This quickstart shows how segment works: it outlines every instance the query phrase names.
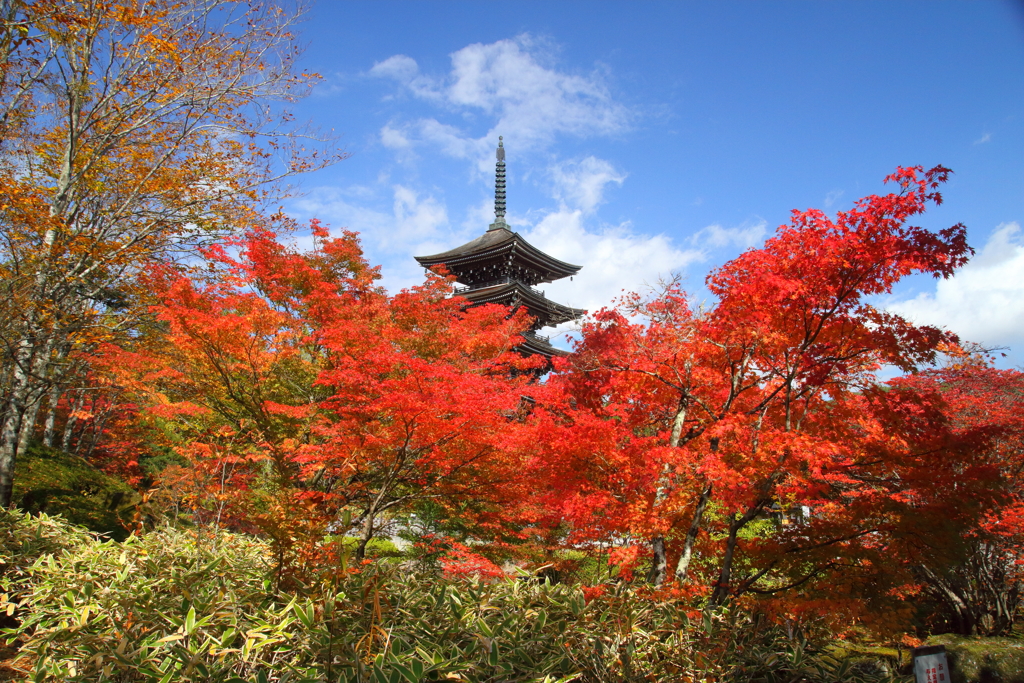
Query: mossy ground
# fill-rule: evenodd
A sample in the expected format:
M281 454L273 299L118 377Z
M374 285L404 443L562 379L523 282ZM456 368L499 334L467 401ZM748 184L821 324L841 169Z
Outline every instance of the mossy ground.
M927 645L945 645L952 674L952 683L1024 683L1024 640L1013 637L1004 638L994 637L969 637L950 634L944 634L928 638Z
M1016 637L1003 637L961 636L953 634L943 634L929 637L926 645L945 645L951 672L951 683L1024 683L1024 639ZM835 656L855 662L858 666L907 674L913 674L911 649L845 644L832 650Z
M138 495L129 485L96 469L85 460L75 455L41 447L32 447L19 457L16 466L13 500L16 507L34 514L42 512L51 515L59 515L69 522L122 541L128 535L127 524L131 518Z

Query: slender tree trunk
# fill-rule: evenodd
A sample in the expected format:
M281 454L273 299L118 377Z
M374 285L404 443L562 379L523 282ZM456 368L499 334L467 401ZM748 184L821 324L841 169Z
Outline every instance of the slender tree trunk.
M683 549L674 574L676 580L683 583L687 578L689 565L692 559L693 549L701 527L703 516L712 493L713 486L709 484L699 495L692 522L686 536Z
M652 565L647 577L649 583L658 586L663 583L667 575L667 553L664 534L651 538L652 558ZM686 395L680 398L679 407L673 421L669 444L672 449L677 448L680 442L687 412ZM662 474L655 495L654 507L656 513L658 508L671 492L673 483L672 478L672 468L670 463L665 463Z
M89 445L83 456L87 460L91 457L102 436L105 425L112 412L108 411L93 422L93 432L89 441Z
M42 441L43 445L47 448L53 448L57 415L57 409L62 392L60 384L54 383L51 387L49 392L47 404L47 412L43 430Z
M75 425L77 421L76 415L84 403L84 392L79 391L78 395L72 405L67 419L66 419L61 442L61 450L64 452L70 452L70 447L74 432Z
M730 525L725 554L722 560L718 579L715 584L714 590L708 604L708 609L714 609L723 603L729 592L729 586L731 579L731 569L738 537L739 526L735 513Z
M728 535L725 555L723 557L718 579L707 608L712 610L723 604L730 592L732 566L738 541L738 532L757 516L763 507L765 501L758 501L740 517L733 513Z
M14 353L12 378L7 412L0 431L0 507L6 508L10 507L12 498L15 462L18 450L21 425L27 409L28 399L31 392L31 374L32 346L30 340L26 338L19 343Z
M679 559L674 575L677 581L682 582L686 580L690 563L692 559L693 551L702 523L705 511L713 490L713 485L709 483L699 496L696 504L693 518L684 541L684 547ZM717 452L719 445L719 437L711 437L708 442L711 453Z
M97 423L96 414L96 407L98 398L94 392L90 395L91 403L89 410L90 418L88 422L84 423L79 431L77 441L75 445L74 453L86 458L91 450L91 445L95 439L95 432L93 430L92 439L88 441L90 426L94 429ZM85 453L83 453L83 447L85 447ZM88 442L90 445L86 446Z
M659 536L651 539L651 545L653 553L652 564L647 576L647 581L652 584L657 586L662 584L666 578L667 570L667 557L665 545L665 540L663 536Z
M19 428L17 454L23 454L27 449L35 433L36 423L42 402L43 397L41 393L40 395L34 397L30 397L29 402Z
M375 515L373 508L367 512L362 527L362 531L359 542L355 551L354 556L356 560L360 561L365 558L366 548L369 542L373 538Z

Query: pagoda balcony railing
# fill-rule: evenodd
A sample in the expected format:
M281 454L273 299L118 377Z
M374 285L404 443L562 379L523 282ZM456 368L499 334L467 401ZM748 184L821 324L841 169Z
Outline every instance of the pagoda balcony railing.
M533 331L527 331L522 333L523 337L528 340L533 341L544 344L550 345L550 337L548 336L538 334Z
M536 295L542 297L546 296L544 291L538 290L525 284L515 278L506 277L470 285L462 285L456 284L454 290L454 294L458 295L467 292L503 284L510 284L518 282L519 284L528 289Z

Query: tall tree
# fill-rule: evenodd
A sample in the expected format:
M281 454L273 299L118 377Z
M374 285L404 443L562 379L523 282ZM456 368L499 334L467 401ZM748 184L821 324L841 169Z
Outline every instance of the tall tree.
M967 634L1003 635L1011 632L1024 594L1024 573L1020 561L1024 547L1024 489L1021 478L1024 467L1024 372L991 368L983 354L959 354L945 367L892 381L890 390L878 398L888 405L905 396L920 404L931 403L952 443L961 444L961 456L944 469L939 458L928 457L929 475L905 499L909 515L928 520L930 527L926 533L900 534L897 550L929 595L944 608L936 611L943 620L929 626ZM925 432L923 415L903 410L896 414L897 420Z
M817 547L834 549L873 532L867 516L858 524L853 503L891 493L871 486L870 424L859 418L858 407L884 364L908 370L933 361L941 344L954 344L956 337L874 308L865 298L889 292L898 280L916 271L947 278L971 254L961 224L935 233L908 222L942 197L936 191L950 171L902 168L886 179L899 187L893 194L866 197L832 219L816 209L798 213L759 249L750 250L710 275L707 285L718 301L694 311L683 291L672 285L653 298L627 297L617 310L601 312L584 330L577 354L550 383L552 393L535 414L548 447L549 502L562 511L578 534L600 529L652 546L651 581L657 584L669 577L669 556L676 559L674 579L689 581L696 543L702 545L711 605L745 592L770 592L807 583L831 567L805 560ZM802 506L816 510L816 535L780 543L785 534L751 534L751 527L798 513Z
M199 471L212 468L224 475L214 479L215 495L232 499L227 513L276 534L284 519L268 517L261 496L288 500L274 509L298 508L358 537L357 556L398 515L428 500L443 508L474 505L480 526L500 525L501 503L523 495L521 427L516 413L528 373L516 372L530 362L512 351L528 321L498 305L462 310L461 300L449 297L450 282L434 276L423 286L391 296L373 284L377 271L365 265L353 234L332 240L315 224L316 250L303 254L284 248L270 233L254 231L241 243L239 260L216 248L208 254L222 276L205 285L183 277L160 278L152 284L162 297L156 311L166 330L135 350L106 347L105 360L110 372L181 437L182 451Z
M141 293L137 277L153 260L170 260L217 236L249 226L275 179L309 167L309 159L295 139L279 133L273 102L301 94L313 77L292 72L295 50L290 29L298 13L273 2L210 0L128 2L39 0L3 3L0 80L0 275L4 318L3 411L0 417L0 505L9 505L17 450L50 388L52 406L59 397L66 360L132 325Z

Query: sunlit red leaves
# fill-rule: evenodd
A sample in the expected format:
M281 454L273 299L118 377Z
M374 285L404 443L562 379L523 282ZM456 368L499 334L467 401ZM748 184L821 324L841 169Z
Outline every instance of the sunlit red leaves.
M975 379L943 375L956 388L948 396L922 374L879 389L875 373L886 363L911 371L956 347L956 337L934 328L920 327L868 304L867 297L888 292L899 279L919 271L946 278L971 255L962 225L936 233L907 223L941 198L935 190L949 176L946 168L927 170L903 167L887 179L900 187L895 194L867 197L832 218L817 210L799 212L759 249L751 249L711 274L707 286L718 298L712 306L694 310L675 284L649 299L629 294L614 311L601 311L585 326L577 352L547 384L534 418L547 457L540 470L547 502L571 528L569 542L612 535L638 543L665 535L671 556L678 553L701 494L712 490L710 512L697 521L703 569L697 580L716 581L726 547L734 542L748 568L728 573L732 592L777 588L793 582L809 591L819 575L867 586L866 577L888 572L898 594L909 579L887 555L901 538L917 533L958 503L939 493L934 480L970 479L954 500L977 493L991 504L994 469L970 458L971 449L1000 448L987 434L1004 418L976 409L987 399L966 400ZM758 519L776 524L726 543L732 533ZM951 515L964 520L977 515L979 504L962 505ZM1001 432L1019 446L1020 424ZM955 426L971 416L978 422L973 430ZM992 383L1006 390L1006 376Z
M249 498L298 495L329 521L343 508L368 529L425 498L435 499L441 509L474 500L478 529L502 530L521 496L523 459L530 449L518 417L527 377L509 371L525 364L512 350L528 321L496 305L464 311L445 278L432 278L423 286L391 297L373 283L377 271L366 265L353 233L332 239L316 224L316 249L303 254L282 246L268 230L254 230L235 244L238 256L221 247L204 253L213 268L203 281L167 275L153 278L163 301L155 310L165 330L135 352L108 350L107 365L129 385L149 396L150 411L168 421L188 444L179 450L199 469L209 471L211 486L232 491L228 510L250 510ZM251 508L252 524L267 525L272 518ZM271 466L270 489L262 462Z

